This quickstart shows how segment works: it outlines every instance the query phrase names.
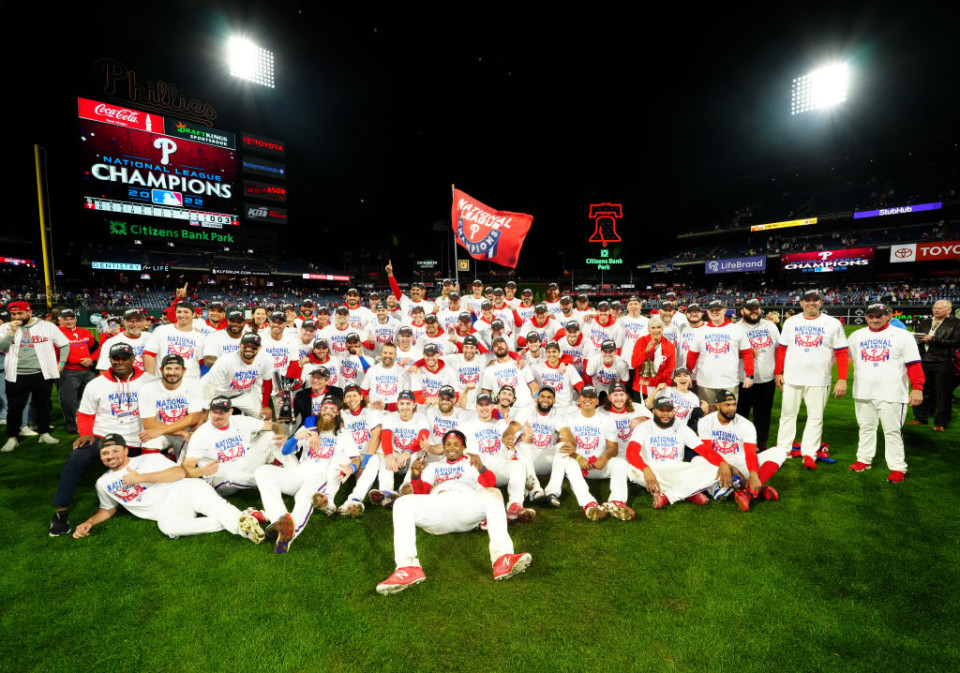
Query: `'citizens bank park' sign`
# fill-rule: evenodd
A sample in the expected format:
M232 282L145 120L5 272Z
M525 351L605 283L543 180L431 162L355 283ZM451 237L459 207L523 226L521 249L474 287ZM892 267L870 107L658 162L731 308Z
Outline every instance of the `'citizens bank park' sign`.
M960 259L960 241L944 241L942 242L929 242L892 245L890 249L890 263Z
M826 272L845 271L869 266L873 262L875 248L850 249L821 251L786 254L781 254L781 268L786 271L801 272Z
M84 169L84 200L88 209L196 222L202 227L221 228L225 225L237 225L235 137L229 133L172 120L137 110L80 98L78 102Z

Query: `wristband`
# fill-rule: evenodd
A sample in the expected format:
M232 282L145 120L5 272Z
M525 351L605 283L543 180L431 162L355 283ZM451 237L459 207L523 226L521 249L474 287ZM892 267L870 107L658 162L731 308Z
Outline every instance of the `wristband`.
M369 461L371 457L371 454L365 454L362 458L361 460L360 467L363 468L366 466Z
M351 463L352 471L353 475L354 474L358 471L358 468L356 464Z

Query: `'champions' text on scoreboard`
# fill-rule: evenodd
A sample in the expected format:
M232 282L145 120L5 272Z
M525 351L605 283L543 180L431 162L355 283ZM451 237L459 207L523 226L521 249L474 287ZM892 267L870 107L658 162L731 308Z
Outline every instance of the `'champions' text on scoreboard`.
M137 110L80 98L78 102L84 163L83 192L86 207L95 210L190 221L202 227L216 229L239 224L238 212L236 141L233 133L205 128Z

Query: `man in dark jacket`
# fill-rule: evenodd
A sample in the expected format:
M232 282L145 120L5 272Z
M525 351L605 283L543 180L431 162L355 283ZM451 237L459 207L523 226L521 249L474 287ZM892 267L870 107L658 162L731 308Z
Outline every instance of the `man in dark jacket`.
M941 300L933 304L932 317L922 320L916 332L916 336L920 350L925 379L923 404L914 408L915 420L909 421L906 425L926 425L932 415L934 419L934 432L943 432L950 422L952 409L953 365L956 350L960 345L960 319L953 317L953 307L949 301Z

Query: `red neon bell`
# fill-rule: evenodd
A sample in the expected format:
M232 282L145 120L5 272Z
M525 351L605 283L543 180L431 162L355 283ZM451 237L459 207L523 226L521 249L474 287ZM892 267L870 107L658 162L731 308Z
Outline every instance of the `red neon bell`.
M616 220L622 218L622 205L609 203L590 204L589 217L594 220L595 228L588 242L599 242L605 247L612 242L621 242L621 238L617 232L615 226Z

